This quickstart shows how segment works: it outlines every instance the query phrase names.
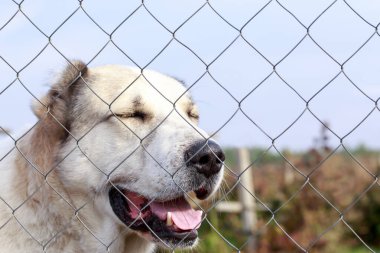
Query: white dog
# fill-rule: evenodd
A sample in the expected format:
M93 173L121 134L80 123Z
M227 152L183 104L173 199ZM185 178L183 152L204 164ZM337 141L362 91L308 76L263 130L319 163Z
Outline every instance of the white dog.
M16 142L16 147L0 161L0 252L14 253L55 252L73 253L106 252L153 252L156 245L184 248L193 246L197 240L197 230L202 220L202 212L192 209L187 200L190 193L194 192L198 199L205 199L217 189L222 179L224 155L220 147L208 137L206 133L197 127L198 117L197 109L186 90L178 80L152 71L142 71L120 66L107 66L89 69L83 63L78 61L66 67L48 93L33 109L40 121L26 135Z

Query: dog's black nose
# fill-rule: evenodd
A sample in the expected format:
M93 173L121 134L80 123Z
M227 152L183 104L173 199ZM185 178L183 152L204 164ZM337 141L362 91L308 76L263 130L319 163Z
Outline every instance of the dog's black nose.
M185 159L187 166L191 166L195 167L197 171L203 175L208 178L217 173L221 170L223 163L225 159L225 156L220 146L212 140L206 141L200 141L193 144L185 153Z

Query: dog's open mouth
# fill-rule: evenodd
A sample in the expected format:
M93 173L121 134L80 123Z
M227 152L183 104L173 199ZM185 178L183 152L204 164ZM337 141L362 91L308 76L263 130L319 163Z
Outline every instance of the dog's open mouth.
M131 229L142 233L146 235L151 235L154 241L168 244L172 247L185 247L192 246L195 242L198 235L197 230L202 222L202 211L192 209L190 205L183 196L172 200L162 202L149 200L139 194L125 190L119 187L118 188L112 187L109 193L110 204L115 214L125 225Z

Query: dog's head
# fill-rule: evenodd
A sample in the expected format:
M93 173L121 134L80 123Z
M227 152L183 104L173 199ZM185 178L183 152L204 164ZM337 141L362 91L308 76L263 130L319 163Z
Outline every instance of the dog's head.
M202 220L202 212L194 210L186 200L189 193L194 193L200 200L205 199L215 192L222 179L224 155L220 147L203 131L197 126L199 116L196 106L181 82L173 78L151 71L143 71L119 66L108 66L90 69L80 62L76 62L64 70L57 82L42 101L45 106L34 107L36 114L55 131L55 135L61 147L56 157L57 171L65 187L78 196L85 202L90 198L95 198L94 204L98 214L110 219L118 225L123 226L150 240L171 247L191 247L197 240L197 230Z

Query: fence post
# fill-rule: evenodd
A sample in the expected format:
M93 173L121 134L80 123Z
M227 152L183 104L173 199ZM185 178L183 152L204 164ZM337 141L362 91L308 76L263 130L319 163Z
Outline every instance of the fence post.
M247 244L245 248L244 252L250 253L254 253L256 249L256 241L255 234L257 222L256 209L256 203L254 198L250 195L254 193L253 176L251 168L247 169L251 165L250 158L250 154L248 148L239 148L238 151L238 163L239 173L244 173L241 176L241 183L246 189L239 187L239 199L242 206L242 218L243 228L244 232L249 235ZM248 169L245 171L243 170Z

